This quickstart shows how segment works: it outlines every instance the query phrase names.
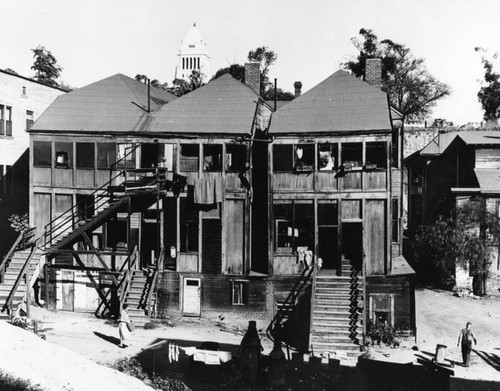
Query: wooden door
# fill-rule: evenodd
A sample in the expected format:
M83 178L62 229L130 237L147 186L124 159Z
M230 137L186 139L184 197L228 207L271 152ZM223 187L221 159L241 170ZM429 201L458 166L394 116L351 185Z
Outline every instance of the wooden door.
M74 311L74 272L70 271L61 271L62 289L62 309L69 311Z
M189 316L200 316L201 312L201 280L198 278L184 278L183 291L183 314Z
M226 221L226 272L230 274L244 274L245 246L245 209L244 200L227 200L226 203L227 208Z
M367 200L365 206L364 233L363 231L366 268L367 275L385 275L386 255L386 212L385 201L381 200Z
M51 219L51 194L39 193L34 193L33 211L34 213L33 223L36 228L37 232L37 237L43 233L45 225L49 223Z
M222 265L222 251L221 234L222 228L221 223L221 219L202 219L202 272L206 274L220 274Z

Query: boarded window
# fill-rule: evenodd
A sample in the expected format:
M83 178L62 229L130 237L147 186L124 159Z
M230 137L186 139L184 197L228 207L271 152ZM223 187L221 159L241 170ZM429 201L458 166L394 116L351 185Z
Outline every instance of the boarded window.
M34 165L42 167L51 167L52 156L51 149L51 142L47 141L34 141L33 146L34 154L33 152L34 160Z
M291 252L295 251L297 247L306 247L313 250L314 240L314 210L312 201L289 201L283 202L279 201L275 201L273 207L275 227L275 248L277 252Z
M341 148L342 158L342 162L343 166L346 171L357 170L362 170L362 143L343 143Z
M93 169L95 165L94 160L95 153L94 150L94 143L76 143L76 168L91 168Z
M309 172L314 170L315 150L315 144L300 144L294 146L294 167L295 171L300 172Z
M318 144L318 167L319 171L332 171L337 169L338 161L338 144Z
M199 163L199 144L180 144L180 172L193 172L198 171Z
M222 171L222 145L218 144L211 144L209 145L203 145L203 171Z
M247 157L247 149L246 145L234 144L227 144L226 147L226 171L231 172L239 172L244 171L246 167Z
M387 157L386 142L366 142L366 162L365 164L367 169L372 169L387 168Z
M63 168L71 168L73 165L73 143L69 142L55 142L55 161L56 167Z
M191 197L187 198L181 198L180 201L180 252L196 252L198 251L199 213Z
M112 143L97 143L97 168L102 169L109 169L116 161L116 144Z
M273 172L293 172L293 144L277 144L273 146Z
M342 206L341 215L343 220L361 219L362 215L361 214L361 200L343 200L342 202Z

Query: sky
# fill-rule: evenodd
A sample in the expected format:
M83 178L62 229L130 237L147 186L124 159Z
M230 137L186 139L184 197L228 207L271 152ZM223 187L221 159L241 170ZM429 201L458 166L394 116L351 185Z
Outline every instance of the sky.
M194 22L208 46L212 71L237 63L244 63L249 50L265 45L278 54L277 62L270 70L270 78L278 78L278 87L292 91L294 81L302 81L303 93L332 74L357 53L350 40L357 35L361 28L370 28L382 39L389 38L396 42L406 44L416 56L424 58L428 70L439 80L451 86L453 94L439 102L431 117L448 119L458 125L482 120L482 112L477 96L483 74L480 55L473 50L478 45L493 52L500 51L500 0L349 0L189 0L85 0L0 0L2 15L0 26L0 68L10 68L25 76L32 76L32 48L42 45L52 52L63 69L61 80L74 87L81 87L120 72L133 78L138 73L170 83L173 79L181 42Z

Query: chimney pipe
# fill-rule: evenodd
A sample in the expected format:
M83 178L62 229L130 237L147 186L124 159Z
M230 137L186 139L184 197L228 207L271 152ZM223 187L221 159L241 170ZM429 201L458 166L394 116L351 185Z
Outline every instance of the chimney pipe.
M256 94L260 96L260 82L261 84L260 75L260 62L249 62L245 64L245 84L253 90Z
M375 87L380 89L382 84L382 60L379 58L370 58L366 59L365 68L365 81Z
M147 80L147 94L148 104L148 108L147 112L150 113L151 109L150 105L151 101L151 96L150 89L151 85L149 77Z
M277 109L277 78L274 78L274 111L278 110Z
M299 81L295 81L294 86L295 92L295 96L296 98L300 96L301 94L302 83Z

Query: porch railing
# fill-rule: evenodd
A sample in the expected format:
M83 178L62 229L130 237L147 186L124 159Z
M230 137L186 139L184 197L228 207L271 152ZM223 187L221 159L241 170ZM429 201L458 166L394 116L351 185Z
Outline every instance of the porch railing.
M0 283L3 283L3 279L6 269L7 263L10 259L16 250L23 250L27 248L30 243L31 245L35 235L35 229L37 229L33 227L29 227L22 230L11 247L0 263Z

